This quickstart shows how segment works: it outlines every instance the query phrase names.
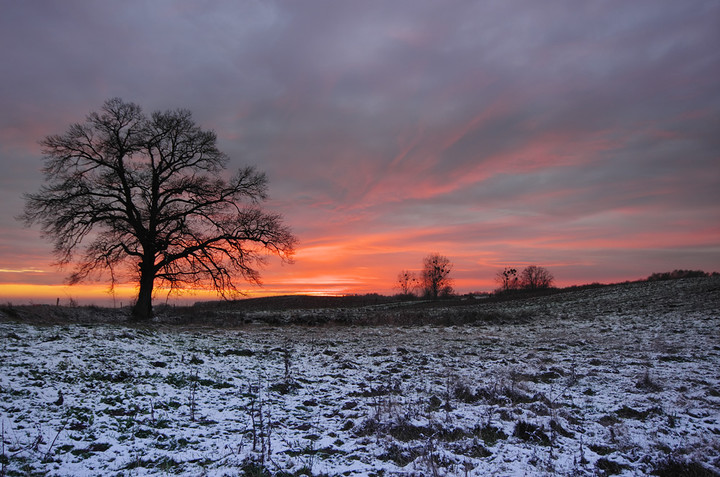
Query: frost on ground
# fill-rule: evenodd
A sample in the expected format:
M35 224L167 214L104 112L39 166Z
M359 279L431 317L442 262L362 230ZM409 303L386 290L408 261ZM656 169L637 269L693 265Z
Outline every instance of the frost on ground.
M141 328L109 324L34 325L6 320L0 323L0 402L2 475L134 475L157 474L218 475L633 475L718 475L720 462L720 282L716 278L622 285L504 303L470 305L483 317L502 312L502 321L482 320L466 326L335 326L315 327L251 325L229 330L154 326Z

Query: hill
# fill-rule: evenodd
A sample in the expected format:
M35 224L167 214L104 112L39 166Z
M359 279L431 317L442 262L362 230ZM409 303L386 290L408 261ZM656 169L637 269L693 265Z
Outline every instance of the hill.
M720 285L717 279L687 279L583 289L503 301L407 302L348 305L351 301L300 299L291 307L281 299L228 303L164 310L150 326L99 322L118 310L94 309L12 308L0 324L0 415L4 437L0 473L7 475L345 475L349 476L486 475L678 475L717 476L720 471ZM269 322L319 324L324 326L267 326ZM41 322L53 313L67 322L56 324Z
M668 280L631 282L611 285L592 285L542 291L531 294L518 294L482 297L456 297L439 301L415 300L403 300L374 294L345 296L310 296L298 295L256 298L228 301L200 302L190 307L156 306L156 316L148 325L156 324L167 325L233 327L251 324L294 325L421 325L428 324L447 325L476 324L484 322L512 322L548 316L585 316L602 314L657 313L673 310L682 311L717 310L720 302L720 276ZM32 323L121 323L129 320L129 308L117 309L97 307L73 307L42 305L1 305L0 320L14 320Z

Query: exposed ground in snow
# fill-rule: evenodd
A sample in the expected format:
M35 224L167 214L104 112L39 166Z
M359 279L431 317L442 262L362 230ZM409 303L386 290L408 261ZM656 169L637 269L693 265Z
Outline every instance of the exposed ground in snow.
M464 325L384 326L270 326L258 323L230 329L155 324L141 328L117 324L34 324L17 320L24 313L7 308L0 309L0 365L1 475L133 475L156 474L221 475L636 475L657 472L663 475L713 475L720 471L720 279L706 278L613 286L509 302L477 303L448 308L384 305L348 309L212 311L212 321L224 316L230 322L326 320L338 316L343 323L423 320ZM93 315L110 322L113 315L94 308L81 311ZM188 320L168 312L161 319L165 322Z

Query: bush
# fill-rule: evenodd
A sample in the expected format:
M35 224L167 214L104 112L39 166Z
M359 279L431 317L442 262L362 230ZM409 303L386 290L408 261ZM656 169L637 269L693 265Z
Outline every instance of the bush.
M647 278L647 281L654 281L671 280L685 278L701 278L709 276L709 274L701 270L687 270L677 269L671 272L658 273L654 273Z

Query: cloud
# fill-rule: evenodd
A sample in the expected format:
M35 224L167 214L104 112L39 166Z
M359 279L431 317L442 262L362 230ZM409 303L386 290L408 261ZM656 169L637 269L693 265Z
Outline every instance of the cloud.
M45 273L45 271L43 270L34 268L16 269L0 268L0 273Z
M467 288L486 287L496 265L525 262L556 263L558 279L634 278L667 268L720 268L717 256L719 205L720 58L717 2L573 2L568 0L485 2L398 1L336 2L126 2L111 4L70 0L62 3L17 2L3 6L0 24L3 66L0 129L0 197L8 210L0 216L5 246L0 248L0 266L8 269L43 268L52 260L36 231L25 230L12 218L22 210L21 194L41 186L39 138L61 132L113 95L140 103L146 111L182 107L191 109L200 125L217 130L221 148L230 155L232 168L248 162L268 172L272 206L283 213L302 241L296 266L267 269L266 285L288 290L304 281L324 287L387 290L398 269L415 267L426 253L437 251L456 257ZM21 248L23 264L13 254Z

